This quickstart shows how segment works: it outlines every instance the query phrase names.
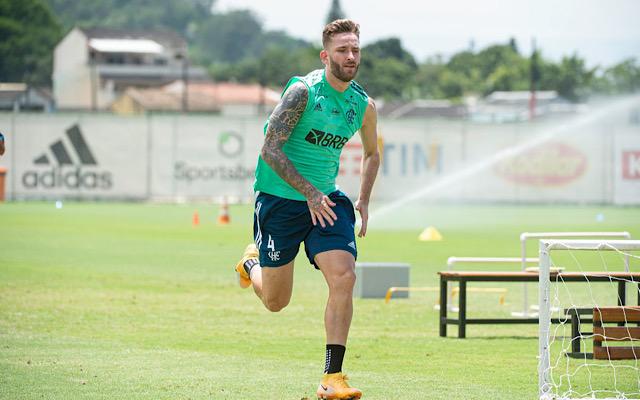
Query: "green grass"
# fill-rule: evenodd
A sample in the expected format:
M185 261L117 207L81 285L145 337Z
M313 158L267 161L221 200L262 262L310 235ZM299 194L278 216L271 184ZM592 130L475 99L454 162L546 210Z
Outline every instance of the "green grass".
M59 210L51 203L0 203L0 399L313 399L324 361L324 329L322 321L327 291L321 275L301 256L297 260L293 300L281 313L268 313L251 291L238 289L232 268L245 244L251 241L251 207L231 206L232 225L220 227L215 224L216 206L89 203L67 203ZM537 325L468 326L466 340L438 337L436 292L422 292L386 303L377 299L357 299L345 364L353 385L363 389L366 399L535 399L537 394ZM640 238L640 208L574 207L431 206L408 208L373 221L367 238L359 242L360 261L394 261L411 263L411 286L437 286L437 271L445 269L448 256L519 256L519 234L524 231L625 230ZM496 294L469 294L470 312L476 315L507 315L521 303L517 285L508 286L507 305L499 306ZM416 237L426 225L435 225L445 237L443 242L419 242ZM193 211L199 210L201 226L190 226ZM596 375L595 384L611 385L610 377ZM604 221L595 221L598 213L605 215ZM529 255L535 255L535 245L532 241ZM632 385L637 374L626 380Z

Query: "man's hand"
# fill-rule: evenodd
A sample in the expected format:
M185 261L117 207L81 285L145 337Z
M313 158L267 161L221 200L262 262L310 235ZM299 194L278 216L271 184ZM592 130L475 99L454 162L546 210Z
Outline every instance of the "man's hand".
M368 215L368 203L360 200L356 200L355 209L360 213L361 221L361 226L357 237L365 237L367 229Z
M335 207L335 203L327 196L316 190L311 197L306 200L311 214L312 222L314 226L318 223L324 228L326 227L325 222L326 221L332 226L334 225L333 221L338 219L331 207Z

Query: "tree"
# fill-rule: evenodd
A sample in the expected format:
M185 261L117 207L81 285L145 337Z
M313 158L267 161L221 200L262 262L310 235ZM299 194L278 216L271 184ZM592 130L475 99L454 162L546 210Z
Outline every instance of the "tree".
M277 87L283 87L291 76L304 75L311 71L322 67L319 57L320 48L306 47L291 50L279 47L271 47L259 58L246 59L238 63L218 63L212 64L209 70L215 80L224 81L232 80L247 83L259 83L264 86Z
M225 13L212 13L213 0L103 0L91 2L72 0L47 0L59 16L67 30L75 26L84 27L103 27L142 30L157 30L170 29L179 33L187 39L191 58L194 62L208 66L213 62L221 64L213 69L218 72L225 70L225 64L242 62L246 59L256 59L262 56L268 47L275 46L292 49L310 46L306 41L291 37L281 31L264 31L262 23L257 16L248 10L236 10Z
M295 52L288 49L279 47L270 47L261 58L257 61L260 69L261 81L262 85L277 86L283 87L286 84L289 78L306 74L312 70L320 68L322 65L319 58L319 50L311 52L307 49L299 49Z
M477 60L480 71L481 77L485 79L494 72L495 69L500 65L507 64L520 57L518 53L508 44L506 45L492 45L481 51L477 55Z
M281 31L264 31L262 23L253 12L246 10L234 10L226 13L213 14L200 24L199 28L195 33L191 52L195 61L207 65L214 63L235 63L259 59L270 48L274 47L286 49L290 52L303 48L307 48L311 46L307 41L294 38Z
M380 40L366 46L362 50L363 60L362 60L358 79L372 96L389 98L410 96L408 89L412 86L413 78L417 69L417 64L412 55L403 48L400 40L396 38L389 38Z
M84 27L102 27L136 29L171 29L187 37L191 36L199 23L208 18L214 0L111 0L89 1L65 0L47 0L52 8L60 18L66 31L75 26Z
M609 88L608 91L614 93L628 93L635 92L640 90L640 66L635 58L631 58L605 70L604 73L603 78Z
M249 10L237 10L224 13L212 13L211 7L215 0L102 0L93 2L69 0L0 0L0 74L3 80L14 80L32 83L46 83L50 80L52 51L61 34L60 26L45 4L51 5L65 31L74 26L87 27L98 26L131 29L171 29L180 33L188 40L191 60L207 67L215 79L259 83L270 86L282 86L290 76L303 74L322 66L318 60L319 49L304 40L292 37L281 31L266 31L260 19ZM472 47L453 55L449 60L434 56L419 64L397 38L386 38L363 47L363 56L358 79L373 96L387 98L457 98L470 94L487 94L496 90L528 90L532 85L541 90L556 90L562 96L573 101L582 100L592 92L613 94L640 90L640 66L635 59L627 60L609 68L587 69L584 61L576 55L565 57L559 62L545 60L537 48L529 58L519 54L517 42L513 38L477 51ZM328 22L345 16L339 0L333 0L327 18Z
M461 52L454 54L450 59L446 65L448 69L454 72L462 74L469 78L473 78L478 79L480 74L479 65L477 57L473 52L469 51L461 51Z
M575 54L569 57L563 57L559 65L555 65L548 69L548 75L542 78L547 80L548 89L552 89L557 91L559 95L572 101L584 100L589 93L591 83L595 75L596 69L587 69L585 65L585 61Z
M521 59L513 63L499 65L491 74L487 79L487 88L484 94L488 94L495 91L519 91L528 90L530 86L528 70L528 64L526 60Z
M416 72L415 79L419 97L425 98L440 99L445 97L439 85L441 81L440 77L444 70L447 68L440 57L432 57L427 59L424 63L420 65L418 71Z
M417 64L413 56L403 48L400 39L396 38L388 38L379 40L366 46L362 50L363 56L367 60L371 61L379 59L392 58L406 64L414 69L417 68Z
M442 94L442 97L449 99L455 99L459 98L463 96L465 92L465 83L465 78L460 74L444 69L439 77L439 89Z
M260 57L267 51L272 48L279 48L291 52L295 52L299 49L307 49L312 48L311 44L304 40L294 38L282 31L265 31L260 35L255 44L254 53L256 57ZM316 54L316 58L319 58L318 54Z
M333 0L332 3L330 10L327 16L326 22L327 24L335 20L340 19L344 19L345 15L341 8L339 0Z
M377 59L369 64L361 64L359 76L357 80L365 87L368 93L374 97L380 97L388 99L409 97L411 94L407 92L411 85L414 69L409 65L389 56L389 58Z
M208 64L212 62L226 62L233 63L241 61L253 55L258 45L260 37L263 33L262 24L250 10L235 10L224 14L214 14L201 24L193 41L198 50L194 54L196 61Z
M48 7L42 0L0 0L0 49L0 75L3 81L23 82L35 85L49 85L51 81L53 49L61 36L61 27Z

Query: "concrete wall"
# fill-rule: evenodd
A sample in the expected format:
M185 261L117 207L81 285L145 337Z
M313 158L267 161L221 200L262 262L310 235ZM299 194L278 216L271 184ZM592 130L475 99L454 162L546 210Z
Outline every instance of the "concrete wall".
M383 137L383 161L373 195L375 200L393 200L406 196L415 196L430 200L475 202L576 203L640 204L640 126L628 116L640 107L640 96L567 119L531 124L473 124L465 122L418 120L380 120L380 131ZM5 134L8 148L0 164L8 169L6 189L8 199L59 198L105 199L219 199L222 195L246 201L252 197L253 172L263 137L264 118L240 118L213 116L148 116L122 117L106 114L0 114L0 130ZM338 184L352 197L358 196L361 147L358 136L344 147Z
M91 71L89 66L88 53L88 42L86 37L82 31L75 27L56 47L54 51L53 64L53 95L56 102L56 106L60 109L90 109L92 104Z

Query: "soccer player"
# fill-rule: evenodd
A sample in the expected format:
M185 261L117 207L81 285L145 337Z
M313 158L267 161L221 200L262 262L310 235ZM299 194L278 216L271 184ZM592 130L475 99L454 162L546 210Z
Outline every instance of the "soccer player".
M363 150L360 191L355 206L361 217L361 227L357 236L364 237L367 231L368 204L380 161L377 146L377 115L375 104L354 80L360 63L359 25L350 20L340 19L327 24L323 31L323 47L320 58L325 67L302 77L293 77L286 86L280 101L266 122L264 143L258 160L254 188L257 193L254 216L254 244L250 244L236 267L241 288L251 286L269 311L278 312L288 304L292 293L294 260L303 241L309 262L322 272L329 289L329 294L324 319L326 335L326 359L323 378L316 391L320 399L360 399L362 392L349 386L342 371L342 363L353 311L352 300L357 252L354 229L355 221L354 206L346 195L337 189L335 181L339 168L340 154L345 144L356 132L360 132Z

